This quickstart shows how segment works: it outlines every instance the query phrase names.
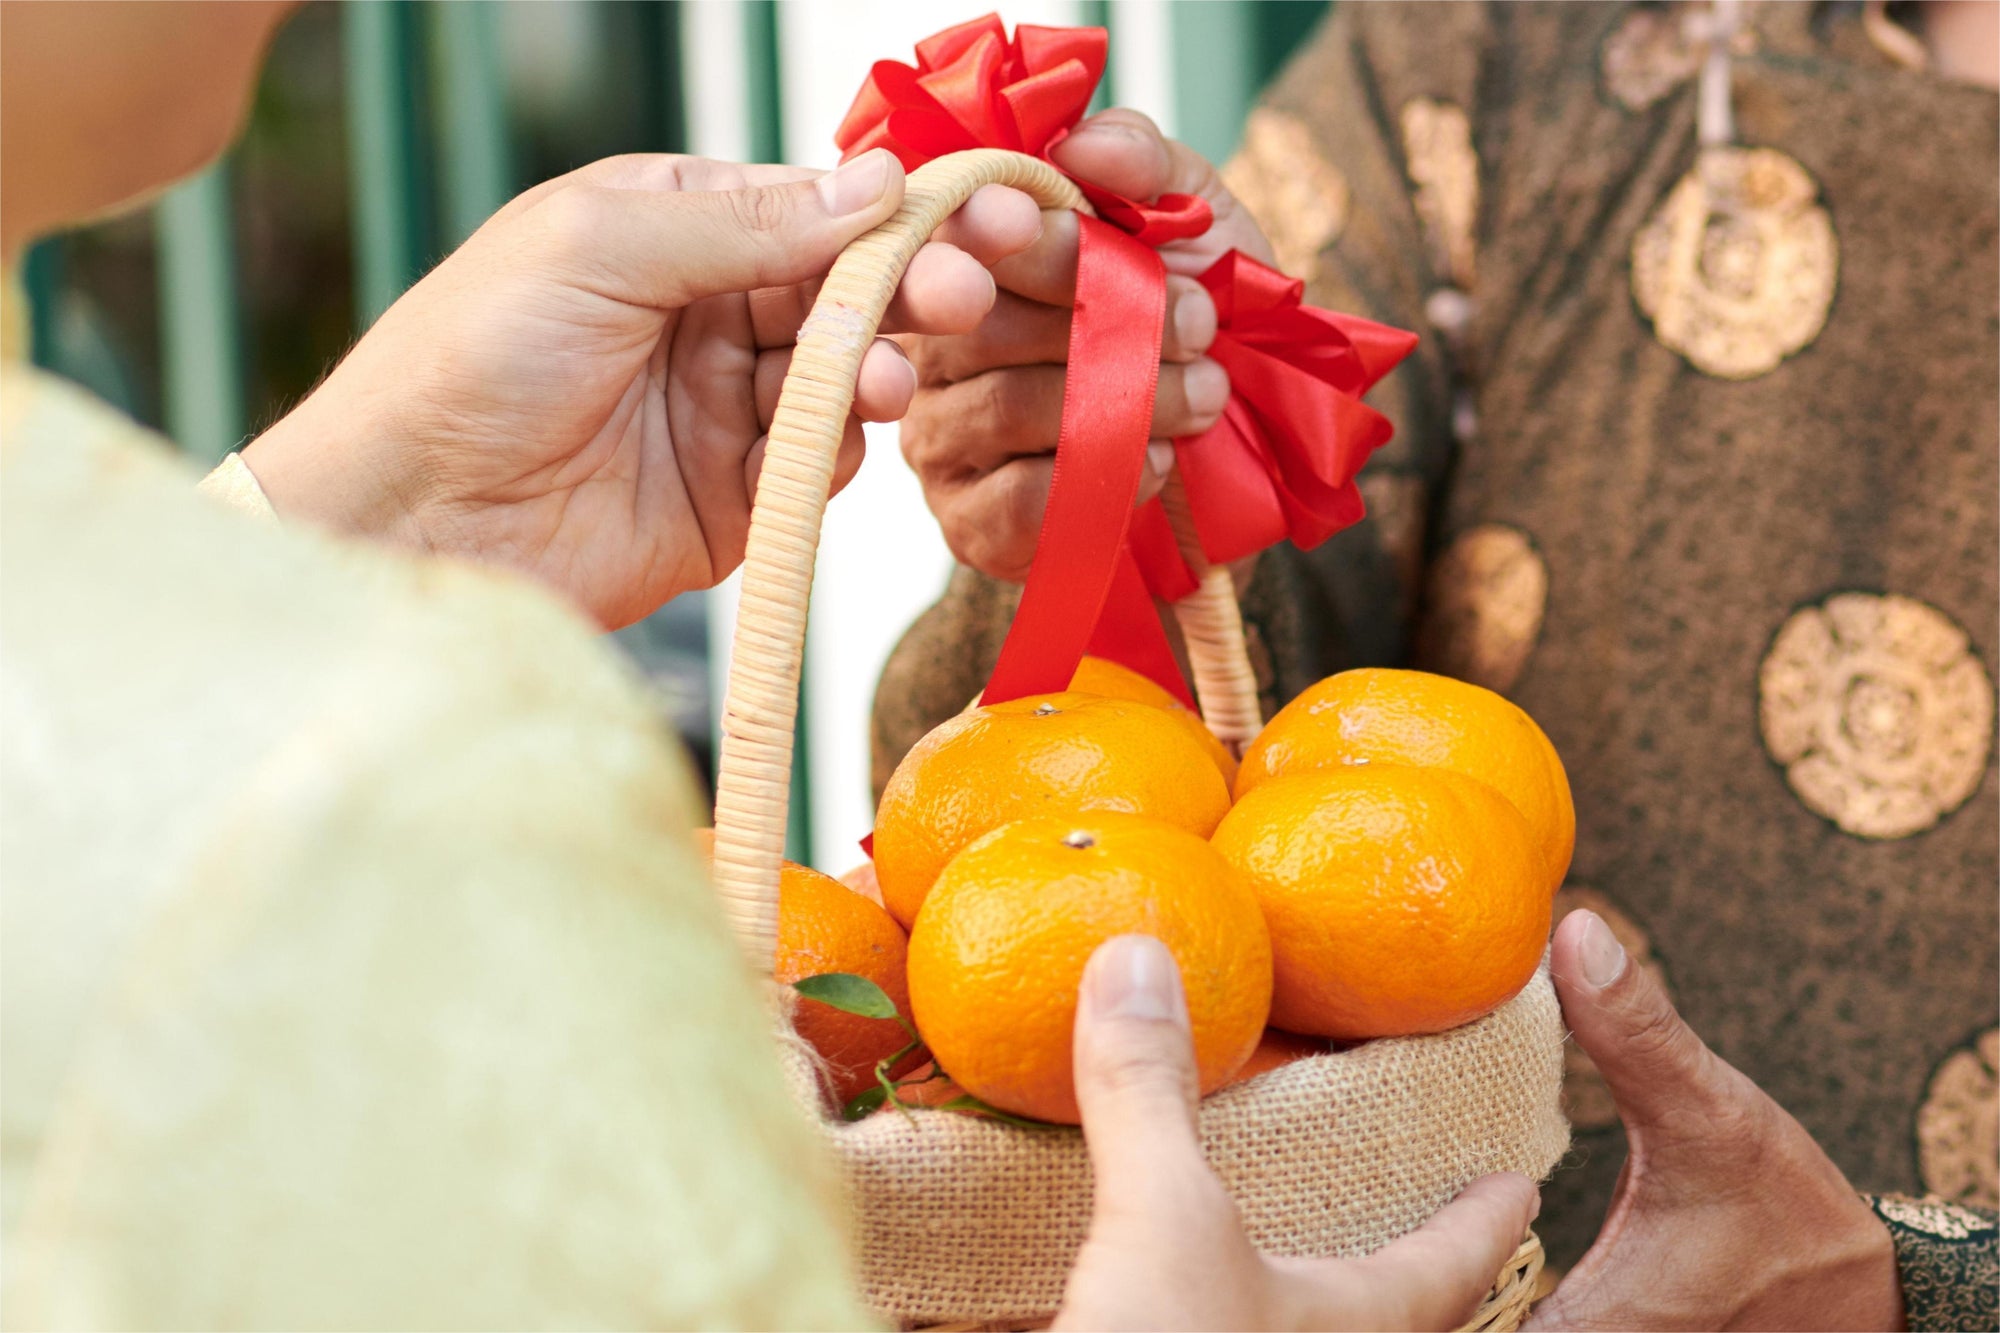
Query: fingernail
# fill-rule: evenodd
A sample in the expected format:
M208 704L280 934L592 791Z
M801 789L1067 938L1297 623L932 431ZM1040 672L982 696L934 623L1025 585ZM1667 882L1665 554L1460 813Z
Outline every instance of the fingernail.
M1586 910L1587 921L1579 947L1580 960L1586 981L1595 988L1601 989L1615 982L1623 975L1627 962L1626 952L1600 917Z
M908 355L900 345L888 339L878 340L893 349L895 362L899 364L907 377L908 393L913 397L919 386L917 370Z
M1230 388L1227 374L1219 364L1211 360L1202 359L1188 364L1184 377L1184 389L1187 407L1191 414L1200 417L1217 415L1224 409Z
M1163 478L1171 471L1175 460L1175 452L1172 443L1167 441L1153 441L1148 444L1146 454L1146 463L1151 473L1155 476Z
M835 216L849 215L866 209L878 202L885 193L891 156L887 149L874 149L842 165L816 182L816 188L828 212Z
M1119 1017L1170 1021L1186 1027L1187 1019L1178 970L1171 954L1158 940L1140 934L1116 937L1100 947L1089 968L1090 1001L1098 1017Z
M1215 311L1212 299L1204 292L1192 291L1183 293L1175 303L1174 324L1177 344L1186 352L1204 352L1212 342L1216 329Z
M1130 126L1116 119L1101 121L1088 121L1078 126L1068 138L1072 140L1081 138L1118 139L1125 141L1139 141L1143 138Z
M1530 1222L1538 1218L1542 1205L1541 1197L1538 1188L1531 1197L1530 1216Z

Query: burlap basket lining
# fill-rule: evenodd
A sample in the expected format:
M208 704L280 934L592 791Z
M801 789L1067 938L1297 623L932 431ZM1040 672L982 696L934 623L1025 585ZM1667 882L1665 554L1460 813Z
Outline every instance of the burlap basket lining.
M1481 1020L1440 1035L1370 1042L1351 1050L1300 1060L1204 1099L1200 1124L1209 1161L1236 1199L1252 1242L1269 1254L1363 1256L1419 1225L1474 1178L1502 1169L1544 1179L1568 1148L1569 1129L1559 1107L1564 1029L1546 965L1516 998ZM845 1178L865 1300L887 1317L912 1326L958 1321L1030 1324L1052 1315L1091 1214L1091 1181L1082 1135L1074 1129L1029 1130L951 1112L885 1110L852 1125L830 1117L810 1053L788 1042L787 1064L796 1094L810 1103ZM1517 1327L1541 1260L1538 1244L1502 1277L1520 1299L1512 1322L1479 1327Z

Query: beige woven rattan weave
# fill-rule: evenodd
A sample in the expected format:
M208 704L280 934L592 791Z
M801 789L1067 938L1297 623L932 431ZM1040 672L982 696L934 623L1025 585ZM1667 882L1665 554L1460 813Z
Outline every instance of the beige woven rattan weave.
M780 866L786 830L795 718L811 585L824 508L863 357L908 263L939 225L982 185L1001 184L1025 191L1046 208L1089 209L1076 187L1051 167L1027 155L981 149L945 156L910 174L903 205L891 220L849 246L833 267L799 336L772 425L753 507L723 720L715 823L714 872L728 918L759 972L769 975L775 954ZM1199 579L1199 590L1175 605L1204 717L1224 742L1240 749L1262 724L1230 570L1207 566L1192 538L1184 499L1171 479L1166 497L1169 518ZM1470 1328L1511 1330L1520 1324L1541 1258L1539 1243L1530 1235Z

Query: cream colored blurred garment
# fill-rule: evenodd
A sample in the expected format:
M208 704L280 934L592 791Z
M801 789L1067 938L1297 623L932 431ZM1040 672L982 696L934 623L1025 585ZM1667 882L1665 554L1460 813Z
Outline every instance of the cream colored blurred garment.
M465 568L406 560L258 521L201 495L152 438L71 387L12 364L0 376L0 1128L5 1322L12 1327L825 1327L858 1325L828 1172L782 1088L761 1008L684 835L697 814L692 781L631 678L584 626L531 588Z

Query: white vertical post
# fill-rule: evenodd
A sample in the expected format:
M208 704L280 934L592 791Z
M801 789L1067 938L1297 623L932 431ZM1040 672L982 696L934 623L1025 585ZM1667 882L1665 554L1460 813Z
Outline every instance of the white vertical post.
M745 0L703 0L681 7L684 75L683 83L689 146L696 155L730 161L749 161L752 153L752 137L748 117L750 91L748 39Z
M1173 5L1167 0L1109 0L1111 58L1116 75L1117 104L1147 113L1169 138L1178 134L1177 124L1173 52Z
M862 859L856 843L874 824L869 788L870 717L877 680L890 652L911 621L941 593L951 567L950 557L914 476L902 461L896 426L868 426L868 460L853 483L831 503L823 527L808 634L806 681L815 858L823 870L838 874ZM832 135L875 60L913 60L912 46L935 31L992 11L991 0L950 0L919 5L886 0L831 0L779 6L785 161L828 168L838 161ZM1074 0L1029 0L1006 8L1010 23L1075 24L1081 20Z

